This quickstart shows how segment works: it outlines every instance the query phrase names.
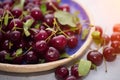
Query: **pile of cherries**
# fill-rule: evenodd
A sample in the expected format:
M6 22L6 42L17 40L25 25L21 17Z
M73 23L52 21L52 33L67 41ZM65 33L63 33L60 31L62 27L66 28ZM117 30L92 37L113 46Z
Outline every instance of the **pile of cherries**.
M116 58L118 53L119 55L120 53L120 24L117 24L113 26L113 32L110 37L109 35L103 33L103 29L99 26L97 26L95 27L95 31L93 32L91 36L92 36L94 43L98 44L96 45L99 46L100 50L102 47L102 51L99 51L99 49L95 50L91 50L87 52L87 60L91 61L92 62L91 69L91 70L96 69L96 67L101 65L104 59L105 62L113 62ZM79 72L78 71L78 64L75 64L71 66L70 70L68 70L68 68L64 66L59 66L59 67L55 69L55 75L58 80L76 80L80 79L80 80L85 76L80 76Z
M13 7L16 5L14 4L19 4L21 0L5 0L2 2L0 2L0 61L1 63L20 64L34 64L38 63L55 61L60 59L60 55L66 50L63 50L67 47L72 48L76 47L78 43L78 39L76 35L78 35L79 34L75 32L77 31L71 31L70 26L68 25L61 25L54 16L56 9L59 10L63 11L70 12L70 7L67 5L59 5L59 3L54 0L25 0L25 2L22 9L18 7ZM30 21L28 20L32 20L34 21L28 30L30 34L26 36L24 29L24 24L28 22ZM43 13L40 7L42 5L46 5L42 8L47 8L46 13ZM54 25L55 21L58 26L57 27Z

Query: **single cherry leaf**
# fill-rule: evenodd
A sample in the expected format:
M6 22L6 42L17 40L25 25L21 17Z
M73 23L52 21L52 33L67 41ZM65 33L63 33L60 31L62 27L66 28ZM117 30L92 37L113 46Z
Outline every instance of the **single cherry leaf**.
M89 72L91 68L92 63L91 62L91 61L81 59L78 66L78 72L80 76L86 76Z
M54 15L55 17L56 19L57 17L57 21L58 20L60 24L64 25L68 25L72 27L76 27L75 16L67 12L63 11L56 11Z
M24 25L23 29L26 36L30 36L29 28L30 28L34 21L33 19L31 19L27 20L24 24Z
M29 19L24 23L24 27L30 28L32 25L34 21L33 19Z
M9 53L5 55L5 59L8 60L12 60L14 58L12 57L11 57Z
M39 29L40 25L41 24L36 24L34 27L37 29Z
M16 50L16 55L17 57L21 55L23 52L22 48L20 48Z
M89 33L89 29L87 29L85 28L82 32L82 36L81 39L83 40L87 38L85 37L87 37Z
M4 20L4 25L7 26L8 24L9 16L8 11L5 15Z
M30 33L28 29L24 28L23 27L24 31L24 32L27 37L30 36Z
M19 8L23 10L24 7L25 0L18 0L18 2L14 4L14 8ZM17 1L17 0L16 0Z
M45 4L42 4L40 7L41 10L43 14L45 14L47 10L47 8Z

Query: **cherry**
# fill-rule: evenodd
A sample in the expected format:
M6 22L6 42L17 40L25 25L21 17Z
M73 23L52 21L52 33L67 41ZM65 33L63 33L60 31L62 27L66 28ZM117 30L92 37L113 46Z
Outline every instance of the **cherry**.
M7 62L5 58L5 56L9 53L5 50L1 50L3 51L0 51L0 62L4 63Z
M49 62L58 60L60 56L60 54L58 50L53 47L49 47L45 55L45 60Z
M2 17L4 13L4 11L1 7L0 9L0 17Z
M28 64L34 64L38 63L38 59L36 53L33 51L28 51L25 55L25 62Z
M102 45L106 45L109 44L110 40L110 37L108 35L104 34L105 35L102 35L103 40Z
M78 71L78 64L74 64L76 65L72 65L71 68L71 75L76 76L74 77L79 78L80 77Z
M60 66L56 68L55 71L55 75L58 80L63 80L69 75L69 71L68 71L67 67L63 66Z
M113 32L120 32L120 24L115 24L113 27Z
M43 40L47 39L48 35L46 31L44 30L40 30L34 37L35 42L36 41Z
M13 4L13 0L3 0L3 6L7 5L12 6Z
M30 2L26 4L24 8L26 11L30 12L35 6L33 3ZM26 1L27 0L25 0L25 1Z
M36 21L41 20L43 20L43 15L41 11L38 7L36 7L32 9L30 15L31 13L31 15Z
M111 41L120 41L120 33L118 32L114 32L111 36Z
M65 80L77 80L77 78L76 77L71 75L72 76L68 76Z
M53 37L50 42L50 45L54 47L59 50L61 50L65 49L66 45L67 45L67 41L64 35L60 35Z
M21 32L19 31L11 31L10 36L10 40L14 42L17 41L18 42L21 38Z
M71 48L75 48L77 46L78 42L78 38L76 36L72 36L68 38L67 43L68 47Z
M54 15L52 14L47 14L46 16L45 14L44 22L51 27L53 27L54 17Z
M68 12L70 12L70 8L68 4L62 4L64 5L60 6L60 10Z
M100 66L102 64L103 60L103 55L99 52L96 50L91 50L93 51L89 51L87 55L87 59L91 61L91 62L97 66Z
M13 52L12 57L13 58L12 61L13 64L22 64L24 59L23 60L23 55L16 56L16 52Z
M95 26L95 31L99 31L100 32L100 36L102 36L103 32L103 29L99 26Z
M22 14L22 10L19 8L13 8L11 12L12 12L12 13L15 18L19 18Z
M22 28L23 26L23 24L21 20L16 18L17 19L12 19L8 26L8 29L11 30L15 27Z
M53 0L50 1L49 0L46 4L48 12L49 11L55 11L54 7L52 6L55 6L55 8L59 9L59 6L57 2Z
M12 7L11 6L7 4L8 5L4 5L3 8L5 10L11 11Z
M8 50L12 47L10 45L10 41L8 40L4 40L2 44L2 49L4 50Z
M37 41L34 46L35 50L38 52L45 52L47 50L48 46L46 42L47 41L42 40L41 41Z
M116 55L114 54L114 50L115 51L113 47L106 47L105 49L104 47L103 54L103 55L106 61L111 62L115 60L116 59Z
M0 41L2 41L3 35L3 34L0 30Z
M115 53L120 53L120 41L113 41L112 40L111 45L115 50Z

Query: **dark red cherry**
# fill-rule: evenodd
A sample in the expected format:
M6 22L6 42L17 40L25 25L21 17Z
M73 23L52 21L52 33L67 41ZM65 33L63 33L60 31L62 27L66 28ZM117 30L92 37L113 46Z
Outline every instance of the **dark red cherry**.
M74 64L76 65L71 66L71 75L76 76L74 77L79 78L80 77L78 71L78 64Z
M112 47L106 47L105 49L104 47L103 54L103 55L106 61L111 62L115 60L116 58L115 49Z
M78 38L75 36L70 36L67 41L67 44L69 48L75 48L77 46L78 42Z
M48 35L46 31L44 30L40 30L34 37L35 42L36 41L43 40L47 39Z
M68 77L69 73L68 69L66 69L68 68L64 66L60 66L56 68L55 71L55 75L58 80L63 80Z
M65 80L77 80L77 78L75 76L71 75L72 76L68 76Z
M96 50L92 50L94 51L89 51L87 55L87 59L91 61L91 62L97 66L101 65L103 61L103 55L99 52Z
M46 6L47 6L47 10L50 10L50 11L55 11L55 8L59 9L59 6L58 3L54 0L49 1L46 3ZM53 7L53 6L55 6ZM56 7L54 8L54 7Z
M33 18L37 21L39 20L43 20L43 15L41 11L38 7L36 7L32 9L30 13Z
M41 41L37 41L34 46L34 49L38 52L45 52L47 50L48 46L46 42L47 41L42 40Z
M3 51L0 51L0 62L4 63L7 62L5 56L9 53L5 50L1 50Z
M120 41L113 41L112 40L111 45L115 50L115 53L120 53Z
M50 45L54 47L59 50L61 50L65 49L66 45L67 45L67 41L65 36L63 35L59 35L54 37L53 37L50 42Z
M54 17L54 15L52 14L47 14L46 16L45 14L44 22L51 27L53 27Z
M23 26L23 24L21 20L16 18L17 19L12 19L8 26L8 29L11 30L15 27L22 28Z
M38 63L38 58L35 52L33 51L28 51L25 55L25 62L28 64L34 64Z
M49 62L58 60L60 56L60 54L58 50L53 47L49 47L45 55L45 60Z
M19 8L13 8L11 12L12 12L12 13L15 18L19 18L22 14L22 10Z
M10 40L14 42L16 42L17 40L17 42L21 39L21 35L22 36L20 31L11 31L10 36Z
M0 40L1 42L3 38L3 34L0 30Z

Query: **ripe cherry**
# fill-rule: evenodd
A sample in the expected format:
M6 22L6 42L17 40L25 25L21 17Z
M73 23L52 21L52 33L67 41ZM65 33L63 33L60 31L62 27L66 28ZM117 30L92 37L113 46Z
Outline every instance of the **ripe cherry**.
M31 13L31 15L36 21L41 20L43 20L43 15L41 11L38 7L36 7L32 9L30 15Z
M54 47L59 50L62 50L66 47L67 43L66 37L63 35L59 35L54 37L53 37L50 42L50 45Z
M120 32L120 24L115 24L113 27L113 32Z
M58 80L65 80L63 79L67 78L68 74L69 76L69 72L67 68L68 67L62 66L60 66L56 68L55 71L55 75Z
M104 47L103 54L103 55L106 61L111 62L115 60L116 59L116 55L114 54L114 50L115 51L113 47L106 47L105 49Z
M111 41L120 41L120 33L118 32L114 32L111 36Z
M12 13L15 18L19 18L22 14L22 10L19 8L13 8L11 12L12 12Z
M87 59L91 61L91 62L97 66L100 66L102 64L103 60L103 55L99 52L96 50L92 50L94 51L89 51L87 55Z
M58 60L60 56L60 54L58 50L53 47L49 47L45 55L45 60L49 62Z

